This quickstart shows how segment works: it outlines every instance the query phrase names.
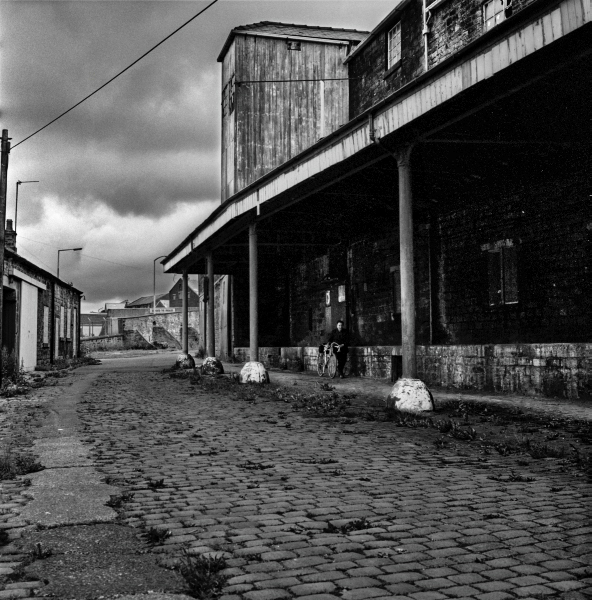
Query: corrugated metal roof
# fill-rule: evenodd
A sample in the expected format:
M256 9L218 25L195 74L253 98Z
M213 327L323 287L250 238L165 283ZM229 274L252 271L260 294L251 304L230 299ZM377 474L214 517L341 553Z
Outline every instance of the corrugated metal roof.
M144 296L146 297L141 297L131 302L127 303L126 308L132 308L135 306L152 305L155 296ZM158 301L164 297L169 295L167 294L156 294L156 300Z
M222 61L234 37L237 33L254 34L260 33L268 35L276 35L279 37L309 37L330 40L340 40L358 43L367 37L370 32L350 29L337 28L284 23L267 21L256 23L236 27L232 29L222 49L218 58L218 62Z

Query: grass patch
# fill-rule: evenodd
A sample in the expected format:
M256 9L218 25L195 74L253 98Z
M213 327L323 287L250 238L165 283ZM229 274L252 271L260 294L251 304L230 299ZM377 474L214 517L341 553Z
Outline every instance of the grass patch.
M178 568L186 583L190 594L195 598L202 600L216 600L221 594L223 588L229 578L221 572L226 568L227 564L225 558L219 555L211 556L191 555L185 550L179 562Z
M142 536L146 541L149 544L153 546L158 545L162 545L172 534L170 530L161 529L161 528L151 527L145 531Z
M22 454L14 451L11 446L5 446L0 457L0 480L12 480L19 476L44 470L45 467L38 462L35 457L29 454Z

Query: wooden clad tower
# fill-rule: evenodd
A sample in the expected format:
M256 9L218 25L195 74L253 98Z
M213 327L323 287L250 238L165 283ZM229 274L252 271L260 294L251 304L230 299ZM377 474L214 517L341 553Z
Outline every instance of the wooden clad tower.
M295 156L348 121L349 115L348 91L348 68L343 62L353 48L367 36L368 32L268 22L238 27L232 30L218 58L222 65L222 202L286 161Z

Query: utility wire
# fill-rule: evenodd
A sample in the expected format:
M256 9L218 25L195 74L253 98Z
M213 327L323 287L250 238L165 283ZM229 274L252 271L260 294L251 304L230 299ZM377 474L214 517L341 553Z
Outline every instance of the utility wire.
M21 243L18 244L27 252L38 260L52 272L55 271L55 268L48 265L37 255Z
M133 269L140 270L145 272L149 272L149 270L134 266L124 264L100 258L81 252L79 254L82 256L104 262ZM50 247L56 250L60 250L56 246L35 240L26 237L19 233L19 239L25 239L34 243L35 243Z
M174 35L220 0L214 0L202 10L180 26L170 34L117 74L90 94L73 106L33 133L16 144L12 146L12 150L44 129L68 113L98 92L124 73Z

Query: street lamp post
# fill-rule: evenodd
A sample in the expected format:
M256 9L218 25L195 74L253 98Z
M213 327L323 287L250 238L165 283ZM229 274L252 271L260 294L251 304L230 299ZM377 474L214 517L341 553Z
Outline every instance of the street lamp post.
M15 209L14 228L15 234L17 230L17 224L18 204L18 197L19 185L26 183L40 182L38 180L34 180L22 181L18 180L16 183Z
M69 251L79 251L83 249L84 248L71 248L69 249L60 249L58 250L57 259L57 277L59 280L59 268L60 256L60 252Z
M156 314L156 284L155 269L156 261L162 258L166 258L167 255L163 255L154 259L153 264L153 314Z

